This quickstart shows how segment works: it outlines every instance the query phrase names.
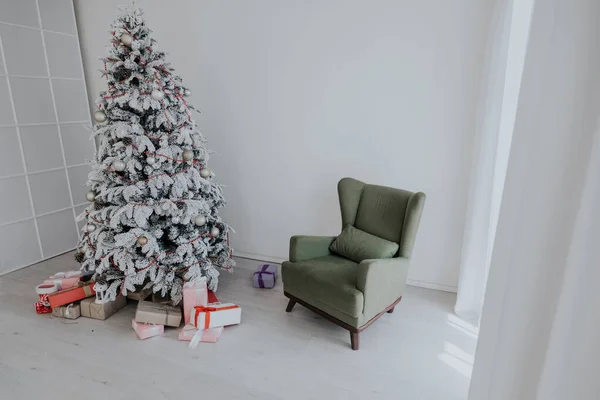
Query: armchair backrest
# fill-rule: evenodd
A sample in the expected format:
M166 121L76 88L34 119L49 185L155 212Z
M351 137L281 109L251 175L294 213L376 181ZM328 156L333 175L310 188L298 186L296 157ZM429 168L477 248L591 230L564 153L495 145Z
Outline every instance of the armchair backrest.
M384 186L370 185L351 178L342 178L338 184L338 191L341 210L342 227L348 224L368 233L399 244L399 248L397 256L410 258L413 248L426 196L421 191L416 193Z

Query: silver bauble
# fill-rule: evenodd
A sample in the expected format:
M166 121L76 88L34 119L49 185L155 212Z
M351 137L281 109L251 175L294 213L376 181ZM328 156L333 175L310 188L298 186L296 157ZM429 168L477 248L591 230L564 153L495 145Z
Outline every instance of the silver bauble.
M94 120L100 123L106 122L107 116L104 111L99 110L95 112L94 113Z
M164 98L164 94L162 91L154 89L151 93L151 97L155 100L159 101L163 99Z
M119 160L117 160L112 163L112 167L115 171L120 172L124 171L126 166L124 162Z
M86 231L92 233L90 232L94 232L96 229L96 225L89 223L87 224L86 225Z
M172 219L172 223L177 224L180 222L180 218L178 217L173 217Z
M95 193L92 191L88 191L86 194L86 200L90 202L94 202L95 200Z
M143 246L148 243L148 239L144 236L140 236L139 238L138 236L137 243L142 246Z
M79 249L80 253L85 254L86 253L86 249L82 247L82 248Z
M190 89L186 89L183 91L183 95L186 97L188 97L192 95L192 93Z
M194 221L196 226L202 226L206 224L206 217L202 215L197 215L199 216L196 216Z
M216 227L212 227L214 228L211 228L210 234L212 237L216 237L220 234L220 230Z
M131 46L131 45L133 41L133 37L128 33L123 33L120 38L121 43L125 45L126 46Z
M183 160L188 161L192 160L194 158L194 154L193 150L188 150L190 149L186 150L182 153Z
M156 163L156 158L153 156L149 156L146 158L146 162L151 165Z
M207 168L202 168L200 171L200 175L204 178L206 178L210 176L211 171Z

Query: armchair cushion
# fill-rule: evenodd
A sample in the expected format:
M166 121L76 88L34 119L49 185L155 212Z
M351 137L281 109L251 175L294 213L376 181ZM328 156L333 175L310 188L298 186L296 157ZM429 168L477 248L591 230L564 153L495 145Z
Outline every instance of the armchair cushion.
M283 262L282 267L282 276L285 289L296 296L316 306L323 304L349 317L356 318L362 314L364 301L363 293L357 289L357 263L351 260L334 255L331 255L297 262Z
M399 244L375 236L356 228L349 224L344 227L340 235L333 241L329 249L333 252L360 263L362 261L366 259L384 259L393 257L398 250Z

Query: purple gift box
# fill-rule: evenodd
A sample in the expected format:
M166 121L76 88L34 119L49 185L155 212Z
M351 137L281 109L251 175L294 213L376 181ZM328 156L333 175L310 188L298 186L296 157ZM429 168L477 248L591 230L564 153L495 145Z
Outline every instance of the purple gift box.
M270 264L263 264L258 267L257 271L253 274L253 286L256 288L272 288L275 286L277 271L276 265Z

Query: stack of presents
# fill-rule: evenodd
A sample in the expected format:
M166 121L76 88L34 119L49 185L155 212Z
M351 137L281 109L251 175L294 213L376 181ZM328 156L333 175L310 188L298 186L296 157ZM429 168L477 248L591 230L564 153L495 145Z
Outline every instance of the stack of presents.
M94 287L93 274L87 274L80 271L61 272L51 276L35 289L40 299L34 304L37 314L52 313L56 318L75 319L82 317L104 320L124 308L129 300L138 302L132 326L140 340L162 335L166 327L179 328L183 320L184 326L179 333L179 340L190 342L189 347L194 348L201 342L217 342L226 326L239 324L241 320L241 307L232 303L220 303L213 292L208 290L204 278L191 282L185 282L183 289L183 300L180 306L176 306L150 289L144 289L126 296L118 295L114 301L104 301L100 292L95 292ZM253 277L254 288L273 288L276 280L276 265L264 264L259 266Z

